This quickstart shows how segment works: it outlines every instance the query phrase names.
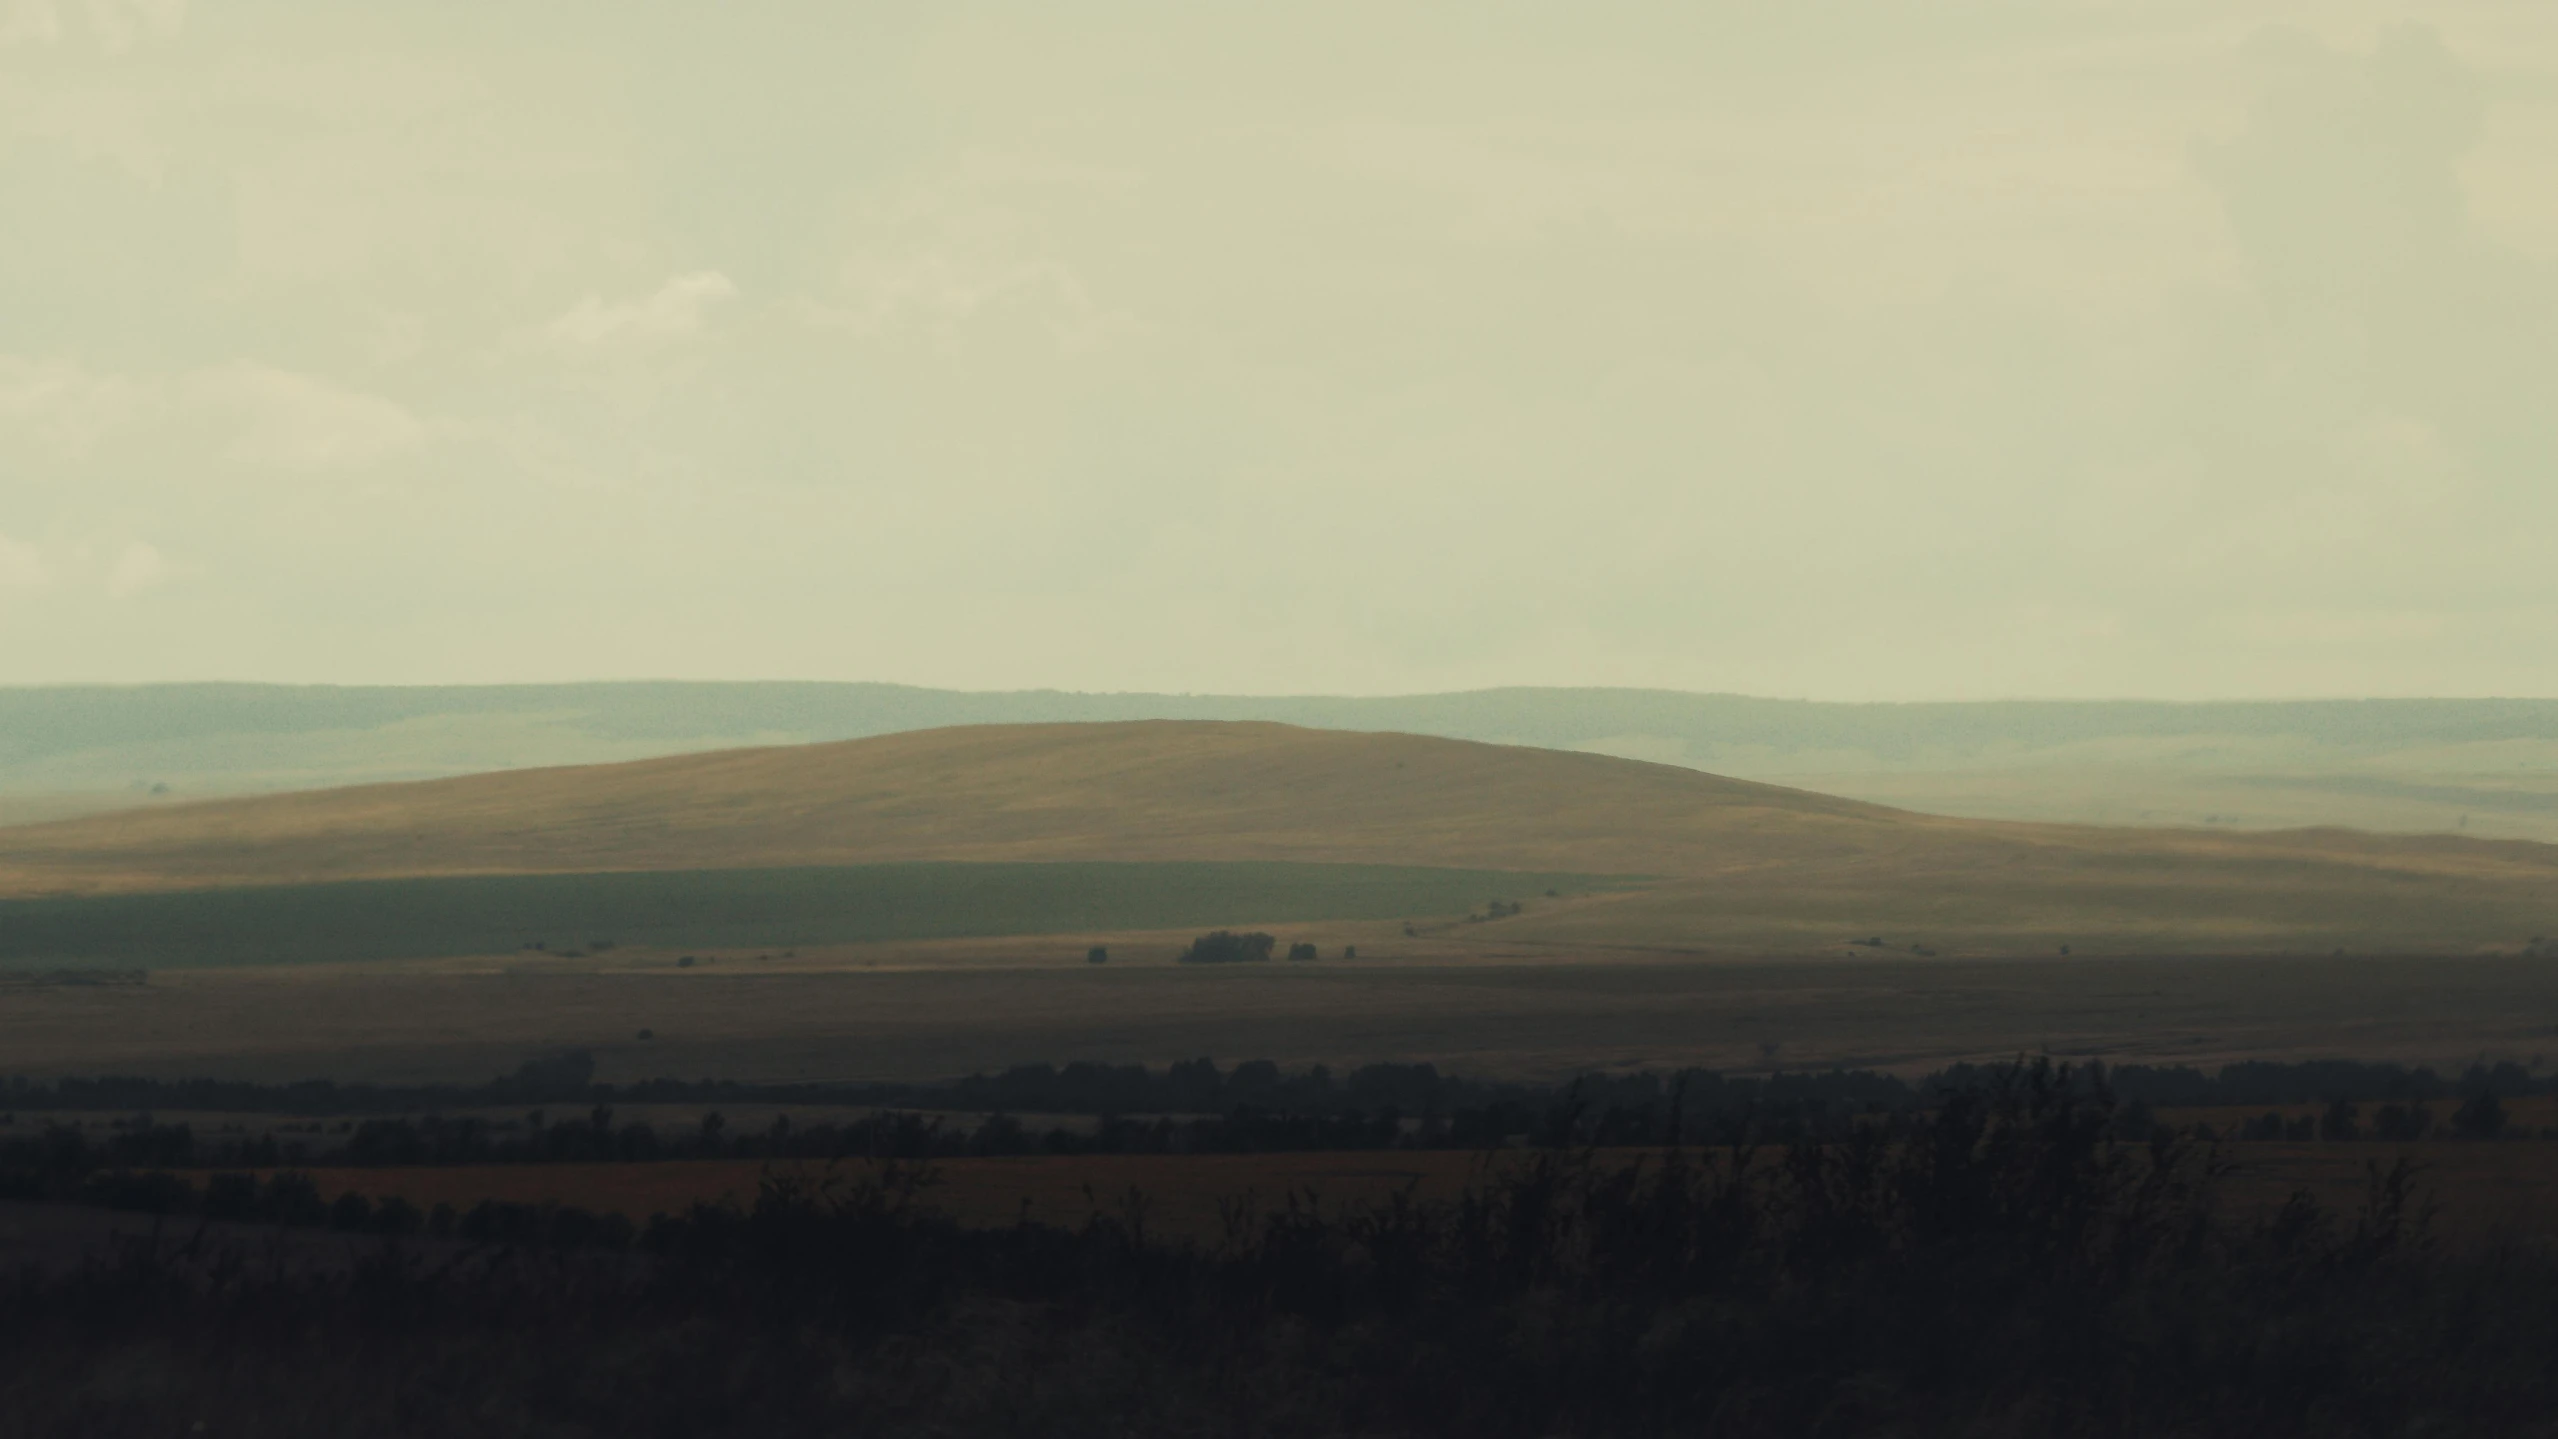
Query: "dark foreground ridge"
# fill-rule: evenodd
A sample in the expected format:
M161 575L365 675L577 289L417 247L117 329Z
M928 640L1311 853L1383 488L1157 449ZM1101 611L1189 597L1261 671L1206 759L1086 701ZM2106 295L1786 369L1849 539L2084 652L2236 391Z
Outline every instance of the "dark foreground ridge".
M619 1086L594 1082L592 1058L573 1052L533 1061L487 1086L385 1087L127 1079L8 1081L0 1091L0 1197L157 1206L152 1180L133 1188L127 1171L194 1167L391 1166L742 1159L919 1159L1029 1155L1176 1154L1839 1142L1880 1121L1921 1113L1994 1081L2002 1070L1964 1064L1915 1082L1864 1070L1728 1076L1705 1070L1586 1076L1553 1087L1443 1076L1431 1064L1372 1064L1337 1078L1322 1066L1292 1074L1265 1060L1223 1069L1205 1058L1163 1067L1038 1064L932 1085L764 1085L663 1079ZM2186 1126L2197 1139L2376 1141L2529 1137L2507 1117L2505 1100L2558 1092L2558 1075L2538 1076L2512 1063L2474 1066L2456 1080L2395 1064L2235 1063L2213 1074L2186 1067L2085 1065L2069 1082L2121 1109L2111 1122L2136 1137L2167 1129L2156 1109L2323 1105L2323 1114L2265 1112ZM852 1116L734 1126L713 1106L853 1111ZM327 1116L336 1122L200 1131L185 1115ZM698 1120L674 1127L616 1111L616 1106L702 1106ZM85 1111L124 1115L103 1127L34 1117Z
M551 1214L428 1220L452 1237L393 1234L336 1268L264 1266L173 1221L109 1261L17 1276L0 1315L0 1431L31 1434L1086 1435L2012 1434L2249 1436L2543 1433L2558 1404L2558 1263L2542 1250L2452 1255L2430 1247L2408 1169L2376 1167L2358 1212L2331 1215L2303 1196L2261 1221L2234 1222L2217 1202L2222 1167L2208 1147L2169 1134L2129 1135L2120 1108L2067 1071L2039 1063L1991 1074L1930 1110L1885 1116L1831 1142L1620 1157L1551 1150L1491 1169L1459 1198L1330 1209L1308 1198L1232 1206L1216 1239L1171 1243L1150 1232L1144 1195L1101 1197L1083 1226L964 1229L933 1211L929 1170L894 1167L851 1185L769 1178L753 1205L663 1216L637 1232Z
M1507 1103L1541 1106L1568 1099L1587 1109L1664 1104L1682 1096L1692 1115L1782 1102L1906 1109L1981 1082L1992 1069L1964 1063L1913 1081L1864 1069L1730 1075L1708 1070L1584 1075L1558 1085L1492 1081L1441 1073L1432 1063L1375 1063L1337 1075L1324 1064L1291 1073L1264 1059L1222 1068L1206 1057L1165 1066L1039 1063L939 1082L762 1083L662 1077L621 1085L596 1081L592 1054L569 1050L528 1060L514 1072L481 1085L384 1085L315 1080L276 1084L206 1078L177 1080L126 1076L0 1079L0 1104L12 1110L225 1112L300 1115L363 1115L550 1104L725 1103L739 1105L817 1105L1098 1116L1225 1113L1238 1105L1300 1113L1339 1114L1392 1107L1409 1116ZM2542 1076L2510 1062L2474 1065L2455 1078L2426 1067L2338 1059L2300 1062L2241 1061L2210 1071L2190 1066L2088 1064L2080 1072L2126 1103L2184 1107L2451 1099L2489 1091L2506 1098L2558 1092L2558 1071Z

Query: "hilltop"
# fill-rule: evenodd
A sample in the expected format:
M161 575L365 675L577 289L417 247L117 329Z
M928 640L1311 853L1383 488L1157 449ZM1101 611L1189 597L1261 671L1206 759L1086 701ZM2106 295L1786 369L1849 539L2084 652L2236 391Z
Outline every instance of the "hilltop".
M1377 697L946 691L876 683L613 682L545 685L362 687L211 684L0 688L0 825L215 795L308 789L769 745L814 743L961 725L1149 720L1259 720L1352 731L1388 731L1628 756L1944 814L1986 818L2248 829L2325 825L2558 841L2558 700L2426 699L2249 702L2059 701L1832 703L1654 690L1531 688Z
M0 887L13 894L496 873L561 873L927 861L1273 860L1632 873L1685 872L1888 849L1950 823L1835 798L1621 758L1394 734L1364 734L1252 722L1136 721L1126 723L962 726L824 744L768 747L201 802L0 829Z
M2461 952L2513 948L2558 931L2558 849L2536 844L2311 830L2256 834L1954 820L1626 758L1434 738L1243 723L1140 721L1096 724L965 726L806 746L780 746L179 805L0 830L0 894L28 895L442 876L708 870L911 862L1278 861L1651 876L1646 887L1528 910L1467 929L1469 943L1543 950L1819 950L1861 937L1903 952L2037 953L2173 950Z

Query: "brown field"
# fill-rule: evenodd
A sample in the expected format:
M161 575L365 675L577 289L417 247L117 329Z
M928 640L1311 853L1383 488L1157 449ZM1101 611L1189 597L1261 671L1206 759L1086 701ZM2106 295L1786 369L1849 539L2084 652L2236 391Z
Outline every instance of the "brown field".
M843 864L897 860L1302 860L1653 875L1659 884L1479 925L1470 944L1573 963L1620 953L1834 954L1852 936L1950 955L2226 953L2467 953L2513 950L2558 932L2558 846L2313 829L2265 833L2091 827L1942 818L1609 756L1254 723L1142 722L958 728L860 740L189 804L0 829L0 894L67 893L400 876Z
M591 1048L609 1082L663 1075L751 1080L934 1080L1036 1060L1156 1064L1207 1054L1225 1063L1265 1057L1289 1067L1425 1060L1466 1076L1552 1080L1582 1071L1703 1066L1734 1072L1850 1066L1918 1074L1958 1060L1996 1060L2024 1053L2214 1066L2235 1058L2394 1060L2456 1069L2478 1058L2540 1064L2558 1056L2558 964L2512 958L1927 960L1591 961L1576 965L1382 953L1376 960L1199 968L1159 962L1086 966L1072 947L1041 962L974 967L921 960L867 970L838 955L678 969L666 958L626 960L624 968L392 965L171 972L134 987L27 987L0 991L0 1050L9 1072L478 1083L564 1045Z
M1526 1150L1489 1153L1448 1151L1197 1156L1048 1156L943 1160L930 1163L923 1202L969 1225L1002 1225L1023 1219L1072 1227L1097 1214L1125 1218L1133 1192L1150 1231L1207 1241L1221 1235L1226 1211L1246 1204L1266 1211L1294 1197L1334 1206L1372 1203L1406 1188L1422 1199L1449 1199L1491 1168L1520 1163ZM2235 1215L2265 1214L2299 1190L2347 1214L2362 1202L2374 1162L2385 1168L2403 1156L2419 1166L2419 1189L2440 1207L2436 1232L2451 1240L2558 1237L2558 1143L2529 1141L2236 1145L2222 1150L2235 1166L2224 1197ZM651 1164L496 1165L438 1168L309 1170L325 1196L348 1191L465 1209L482 1200L531 1204L550 1202L624 1214L637 1222L699 1203L750 1202L767 1175L847 1187L878 1171L868 1162L677 1161ZM1599 1163L1628 1163L1637 1151L1605 1151Z

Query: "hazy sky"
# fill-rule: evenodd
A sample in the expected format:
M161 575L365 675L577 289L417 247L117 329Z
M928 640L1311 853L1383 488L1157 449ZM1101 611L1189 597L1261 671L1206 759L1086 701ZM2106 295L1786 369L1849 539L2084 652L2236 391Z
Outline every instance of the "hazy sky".
M0 0L0 679L527 680L622 676L872 678L970 687L1379 692L1515 683L1644 685L1849 698L2051 695L2558 694L2558 5L1888 0L1791 4L660 4L646 0Z

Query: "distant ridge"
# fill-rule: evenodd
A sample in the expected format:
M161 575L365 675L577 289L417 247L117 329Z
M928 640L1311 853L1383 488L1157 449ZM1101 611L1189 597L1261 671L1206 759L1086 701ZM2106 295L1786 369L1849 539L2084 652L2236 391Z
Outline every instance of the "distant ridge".
M449 876L705 870L914 862L1276 861L1653 877L1644 887L1543 904L1474 925L1468 942L1577 950L1731 948L1780 953L1864 943L1911 953L2392 950L2455 953L2516 949L2558 931L2558 846L2314 830L2262 834L2036 825L1943 818L1625 758L1390 733L1360 733L1253 722L1136 721L951 727L809 746L780 746L176 805L0 830L0 897Z
M548 685L369 687L195 684L0 688L0 787L41 788L42 778L141 778L153 768L177 772L292 770L291 742L373 735L371 765L418 770L414 777L486 767L465 755L475 736L461 729L437 745L426 731L478 721L532 745L565 751L651 745L659 753L761 742L810 742L969 724L1092 722L1150 719L1264 720L1320 728L1405 732L1563 749L1630 736L1676 741L1705 750L1762 750L1782 755L1858 752L1884 762L1990 756L2000 749L2058 747L2100 740L2224 736L2363 750L2558 739L2558 699L2413 699L2173 702L2132 700L1845 703L1644 689L1519 687L1391 697L1172 695L1041 690L970 692L876 683L631 681ZM538 752L526 764L620 757Z
M2318 824L2558 840L2558 700L2487 699L2254 702L2047 701L1849 704L1651 690L1515 688L1382 698L946 691L885 684L632 682L528 686L310 687L228 684L0 689L0 825L114 803L429 778L521 767L597 763L754 745L824 742L959 725L1183 719L1269 721L1325 729L1387 731L1620 755L1838 793L1931 812L1993 818L2265 828Z

